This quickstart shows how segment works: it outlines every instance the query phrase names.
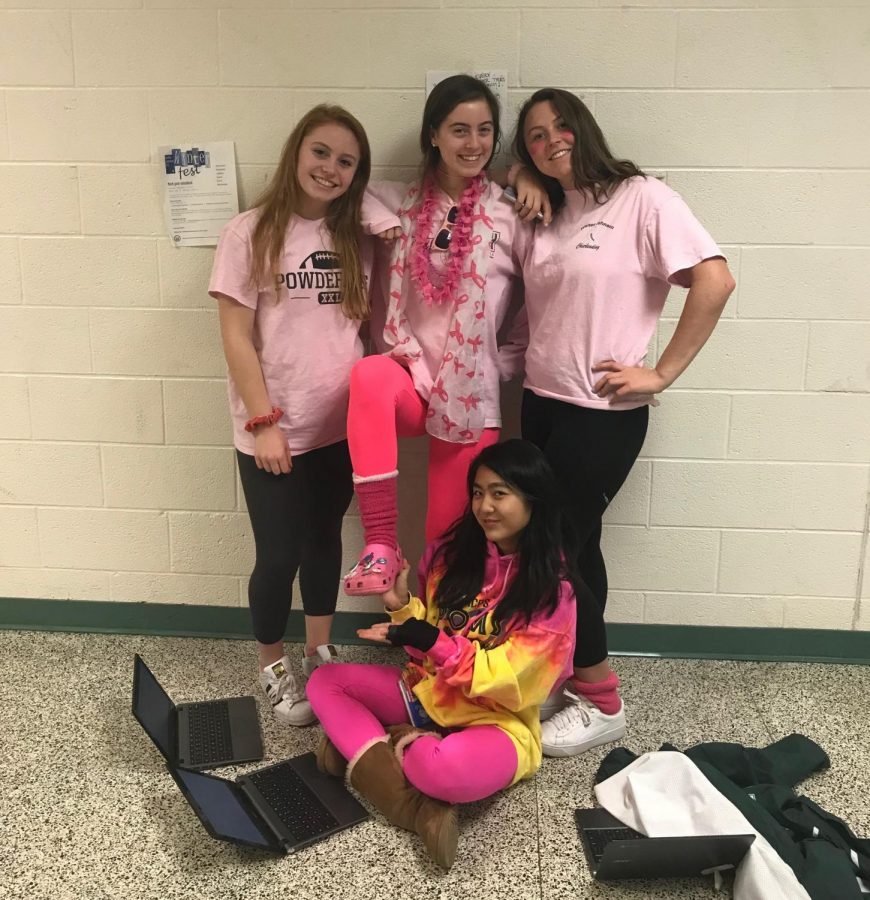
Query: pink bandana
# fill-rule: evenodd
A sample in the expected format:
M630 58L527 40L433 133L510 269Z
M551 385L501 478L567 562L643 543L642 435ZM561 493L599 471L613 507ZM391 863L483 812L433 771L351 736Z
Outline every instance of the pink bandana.
M484 428L484 391L483 352L485 308L484 293L493 223L485 208L495 201L493 189L483 173L468 185L458 203L459 209L450 246L450 260L446 277L440 289L429 282L429 243L433 236L433 216L436 205L434 184L426 184L421 199L419 184L410 188L398 213L404 231L392 250L387 317L383 338L392 349L387 354L412 368L422 358L422 350L411 329L404 311L405 297L421 304L451 303L454 311L440 368L428 392L427 432L437 438L456 443L477 443Z

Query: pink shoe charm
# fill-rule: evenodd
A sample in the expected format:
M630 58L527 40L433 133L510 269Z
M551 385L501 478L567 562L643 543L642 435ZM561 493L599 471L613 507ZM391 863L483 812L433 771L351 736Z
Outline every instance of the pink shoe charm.
M403 561L403 556L400 548L393 548L386 545L376 543L366 545L357 564L344 576L344 590L348 596L380 595L390 589L401 569Z

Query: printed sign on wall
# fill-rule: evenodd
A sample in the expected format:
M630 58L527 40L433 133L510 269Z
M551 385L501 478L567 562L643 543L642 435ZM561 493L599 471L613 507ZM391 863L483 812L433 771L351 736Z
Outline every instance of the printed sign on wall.
M239 213L239 206L233 142L219 142L203 143L183 142L173 146L164 146L157 149L162 163L162 181L166 227L174 246L215 246L221 229L229 220Z

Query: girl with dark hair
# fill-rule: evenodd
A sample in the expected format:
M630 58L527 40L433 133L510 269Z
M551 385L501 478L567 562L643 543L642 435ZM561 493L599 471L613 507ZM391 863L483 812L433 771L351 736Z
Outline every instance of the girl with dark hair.
M342 107L320 105L303 116L287 140L275 175L252 209L231 220L221 233L208 292L218 300L223 345L229 371L229 395L237 460L256 546L256 563L249 582L249 600L259 657L259 679L278 719L292 725L309 725L314 718L304 692L304 675L334 655L329 638L341 568L341 522L353 494L345 429L350 369L363 353L358 331L369 310L366 275L371 266L371 253L364 252L362 225L364 193L370 170L369 144L361 124ZM294 674L283 646L293 581L299 569L306 629L301 682ZM365 213L375 231L388 230L399 223L384 208Z
M480 449L498 441L500 420L496 333L507 311L513 283L520 273L518 243L529 229L517 220L512 204L502 201L503 189L490 180L486 172L499 141L499 105L486 84L465 74L441 80L426 100L420 136L422 175L412 186L382 181L370 187L378 198L398 214L403 228L385 271L387 307L383 335L386 353L359 361L351 376L348 435L355 487L366 543L358 562L345 577L345 592L351 595L381 594L393 583L403 561L397 538L397 436L429 435L428 505L425 530L427 541L442 533L462 513L462 486L470 461ZM538 209L527 205L523 215L532 216Z
M609 668L603 612L607 596L607 574L600 546L603 513L621 487L641 449L646 434L649 406L686 368L709 337L735 284L722 253L679 195L655 178L648 177L632 162L614 157L596 121L581 100L567 91L544 88L527 100L520 111L515 142L515 155L546 184L556 214L549 229L537 229L523 263L528 336L518 334L509 341L503 359L506 370L526 342L521 434L543 450L560 482L580 545L578 568L598 603L580 605L573 676L564 693L565 707L543 725L543 744L546 755L572 755L625 734L625 718L615 673ZM678 326L654 368L643 365L648 345L672 283L689 289Z
M411 659L403 672L391 666L338 664L317 669L308 683L308 697L326 732L316 753L321 770L345 775L353 786L394 824L419 833L436 863L449 869L456 853L457 827L453 804L478 800L534 774L541 762L539 705L554 687L570 675L575 625L575 587L563 556L560 505L554 476L542 453L528 441L512 440L484 448L472 461L467 478L467 511L440 543L431 545L420 565L421 598L407 593L407 563L383 599L392 621L358 631L359 637L405 647Z

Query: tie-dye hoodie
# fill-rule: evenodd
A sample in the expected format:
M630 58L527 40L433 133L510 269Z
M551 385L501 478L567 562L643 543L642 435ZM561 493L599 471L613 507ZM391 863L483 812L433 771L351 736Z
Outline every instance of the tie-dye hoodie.
M508 734L516 747L518 764L513 783L534 774L542 761L539 707L554 687L571 675L575 635L576 614L574 590L568 581L562 581L557 608L551 613L536 613L529 622L493 623L494 614L515 575L516 555L500 555L494 544L489 543L483 587L475 601L441 619L434 597L444 569L440 560L430 567L426 562L434 555L431 547L420 566L424 598L411 597L407 605L389 614L396 625L410 618L423 619L442 630L437 642L425 655L409 647L408 675L416 695L433 722L448 729L476 725L496 725Z

